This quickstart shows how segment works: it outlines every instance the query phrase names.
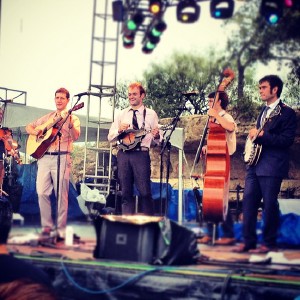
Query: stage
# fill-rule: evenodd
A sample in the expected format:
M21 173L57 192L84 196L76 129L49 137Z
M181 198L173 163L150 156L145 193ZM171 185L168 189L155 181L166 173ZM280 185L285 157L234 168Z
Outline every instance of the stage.
M270 252L269 254L251 255L247 253L236 253L232 252L234 246L214 246L197 244L199 255L196 263L189 265L154 265L138 261L130 261L115 259L95 259L94 254L97 242L97 236L94 223L88 221L71 223L75 233L79 236L72 246L67 246L63 243L51 243L36 238L40 227L14 224L10 237L9 249L18 258L29 261L45 270L49 275L55 287L62 299L289 299L293 300L300 295L300 249L279 248L279 252ZM196 228L197 224L182 224L186 228ZM110 248L112 252L117 249Z

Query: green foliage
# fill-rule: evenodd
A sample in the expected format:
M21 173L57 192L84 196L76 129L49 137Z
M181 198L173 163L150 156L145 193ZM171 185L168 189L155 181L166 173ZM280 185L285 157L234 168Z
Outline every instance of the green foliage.
M287 78L287 82L283 91L282 96L281 98L284 99L285 103L289 104L291 106L300 107L300 96L299 98L300 92L300 67L298 68L294 68Z
M147 89L147 94L146 105L150 106L159 113L160 118L174 117L179 109L188 103L193 106L193 114L202 114L206 112L207 108L206 97L208 93L215 90L219 79L219 68L217 55L211 50L210 58L188 53L174 53L162 64L154 64L143 74ZM187 97L182 95L183 92L197 91L200 95Z
M259 11L260 1L255 0L245 2L234 16L225 23L232 36L228 39L228 61L235 62L238 75L238 92L239 98L243 98L244 78L244 74L246 69L257 64L259 62L263 64L267 64L271 61L276 61L279 66L283 63L291 69L300 65L300 59L299 55L300 49L300 34L299 30L300 18L300 14L299 10L285 8L283 16L277 24L273 25L267 23L261 16Z

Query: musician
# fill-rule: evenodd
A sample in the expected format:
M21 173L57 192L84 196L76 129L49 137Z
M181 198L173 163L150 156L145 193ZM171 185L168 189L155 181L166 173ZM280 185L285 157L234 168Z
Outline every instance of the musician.
M219 92L219 94L214 101L216 93L213 92L208 95L208 106L209 104L208 116L213 118L215 123L220 124L226 131L226 139L229 155L232 155L236 150L236 136L237 126L233 118L226 110L229 103L228 96L226 92ZM221 237L214 243L221 245L232 245L235 241L234 236L233 223L231 214L228 211L225 221L221 225L223 232L223 237ZM202 238L198 240L199 243L206 244L210 243L212 241L213 231L213 223L207 223L207 233ZM207 146L204 146L201 155L205 155L207 151Z
M61 135L59 144L59 134L57 136L43 156L38 159L37 163L38 169L36 186L41 216L42 236L48 236L57 235L57 240L64 239L67 220L69 183L71 168L71 160L70 153L73 148L73 141L76 141L80 135L80 122L78 117L72 114L68 116L67 106L69 102L70 95L68 90L64 88L59 88L55 93L55 99L56 111L47 114L27 125L26 130L28 134L38 136L42 133L38 126L41 126L47 122L61 119L55 127L60 128L63 122L65 121L60 131ZM57 187L58 157L60 154L59 193L59 197L57 223L57 228L55 228L55 224L51 215L51 209L50 196L53 190L57 198ZM53 232L53 229L57 229L57 232Z
M129 84L128 91L129 107L122 110L111 125L107 139L111 142L118 140L119 149L117 155L118 177L120 184L122 199L122 215L131 215L136 213L135 202L133 196L133 185L134 183L141 196L141 213L148 215L153 215L153 204L151 192L151 183L150 179L151 173L151 164L149 152L150 147L159 143L158 117L155 111L145 106L142 102L146 96L146 92L143 86L137 82ZM124 151L120 144L120 135L126 134L126 130L132 129L137 125L139 130L145 130L146 134L134 148ZM134 113L136 115L137 123L135 126Z
M280 213L279 209L278 196L283 178L288 175L289 161L289 149L293 143L296 134L297 122L295 111L291 108L282 102L280 98L283 86L282 80L277 75L269 75L259 79L259 91L261 99L264 103L264 107L257 120L256 127L249 130L249 138L262 147L261 153L256 165L247 166L245 182L244 195L242 204L243 210L243 231L244 243L234 250L237 252L264 253L277 250L277 246L276 242L278 230L280 226ZM257 237L256 232L257 212L262 199L263 199L263 214L264 218L263 239L263 243L257 249ZM261 120L264 111L267 106L266 121Z

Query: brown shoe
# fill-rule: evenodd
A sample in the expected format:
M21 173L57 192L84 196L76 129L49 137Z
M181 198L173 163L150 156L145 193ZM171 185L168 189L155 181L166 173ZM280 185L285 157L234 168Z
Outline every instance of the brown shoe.
M232 250L233 252L237 253L241 253L248 252L250 250L254 249L254 248L246 246L245 244L242 244L238 246Z
M256 249L253 249L249 250L249 253L254 254L265 254L272 251L277 253L278 249L274 247L271 248L264 245L262 245Z
M212 240L212 238L208 236L206 236L202 237L202 238L197 240L198 243L203 244L209 244Z
M215 245L233 245L235 244L235 240L234 238L230 238L222 237L224 238L219 238L215 243Z

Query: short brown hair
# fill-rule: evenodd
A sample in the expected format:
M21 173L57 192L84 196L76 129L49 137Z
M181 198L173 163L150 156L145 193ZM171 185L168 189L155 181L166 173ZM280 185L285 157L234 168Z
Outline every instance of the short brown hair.
M221 100L221 105L222 109L226 109L229 103L229 99L227 93L223 91L218 92L219 94L219 100ZM213 92L208 95L208 98L215 98L216 92Z
M140 91L140 95L145 94L146 97L146 92L144 88L140 82L134 82L130 84L129 84L128 88L135 88L135 87L139 89Z
M70 94L68 90L64 88L58 88L60 89L56 90L55 95L55 97L57 93L64 93L65 94L67 99L71 98L70 97Z

